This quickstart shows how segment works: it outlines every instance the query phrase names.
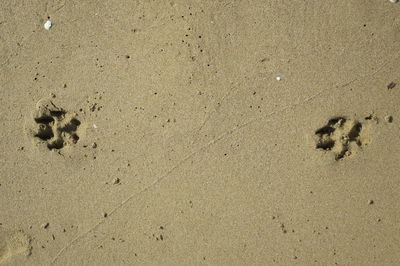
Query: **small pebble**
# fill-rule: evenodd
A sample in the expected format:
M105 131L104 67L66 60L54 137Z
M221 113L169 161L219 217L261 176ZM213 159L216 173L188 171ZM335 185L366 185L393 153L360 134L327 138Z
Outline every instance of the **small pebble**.
M92 144L92 148L97 148L97 143L95 142Z
M281 81L283 78L279 76L277 77L276 78L277 81Z
M103 212L102 215L105 219L108 215L107 213Z
M47 30L49 30L52 26L52 24L50 20L47 20L44 24L44 28Z
M368 203L370 205L374 204L374 201L373 200L369 200Z
M397 0L388 0L392 3L397 3L399 1Z
M120 183L120 179L119 178L115 178L113 181L113 184L119 184Z
M395 88L397 84L393 82L392 82L387 85L387 89L390 89L388 90Z
M393 121L393 117L389 115L385 117L385 121L389 123L392 123Z
M49 225L49 223L45 223L40 226L44 229L47 229Z

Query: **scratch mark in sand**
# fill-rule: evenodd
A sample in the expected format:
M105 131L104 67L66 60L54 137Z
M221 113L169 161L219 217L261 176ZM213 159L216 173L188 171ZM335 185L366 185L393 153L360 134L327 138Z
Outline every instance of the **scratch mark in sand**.
M206 150L213 145L224 139L228 136L241 129L257 121L262 119L264 117L258 117L240 125L234 127L230 130L226 131L216 138L210 141L206 144L197 150L193 152L180 161L173 167L163 175L157 179L148 186L138 192L131 195L115 207L108 213L108 218L112 215L126 204L133 198L149 190L155 186L167 177L186 162L192 158L196 155ZM94 226L87 231L80 235L75 238L60 250L52 260L50 265L54 265L54 264L63 253L70 247L86 236L108 220L109 219L103 219ZM286 106L276 111L269 113L265 118L270 118L275 115L282 113L286 110L291 109L311 101L323 93L322 89L321 91L309 97L302 102Z
M218 107L217 105L214 109L207 113L207 114L204 120L201 124L199 128L197 129L192 141L191 144L192 146L196 141L197 137L200 132L209 120L210 119L212 114L218 111L218 110L222 105L222 104L227 97L229 97L232 92L236 87L235 86L228 90L228 91L217 103Z
M108 218L120 209L136 196L137 196L148 191L166 178L173 172L180 167L189 160L201 152L206 150L213 145L224 139L228 136L241 129L246 127L255 122L264 118L270 119L274 116L279 115L286 111L306 104L320 96L328 92L331 87L325 90L321 90L302 101L297 103L291 104L270 113L265 116L255 118L240 125L238 125L226 131L217 137L195 151L190 154L180 161L162 176L158 178L154 181L148 186L138 192L132 194L115 207L108 213ZM50 265L54 265L64 252L71 247L108 220L110 219L103 219L95 225L85 232L75 238L66 245L61 249L59 251L51 261ZM336 88L342 88L346 87L355 82L366 77L371 77L376 74L389 64L389 61L373 72L353 79L341 85L339 83L333 87ZM399 57L396 57L397 60Z

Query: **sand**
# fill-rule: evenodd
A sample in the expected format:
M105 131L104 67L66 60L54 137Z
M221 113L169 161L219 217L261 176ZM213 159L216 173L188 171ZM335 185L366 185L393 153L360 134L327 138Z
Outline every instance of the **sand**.
M235 1L81 1L3 0L0 4L0 90L1 130L0 153L0 263L7 265L400 265L399 240L400 77L400 4L384 0L303 1L299 0Z

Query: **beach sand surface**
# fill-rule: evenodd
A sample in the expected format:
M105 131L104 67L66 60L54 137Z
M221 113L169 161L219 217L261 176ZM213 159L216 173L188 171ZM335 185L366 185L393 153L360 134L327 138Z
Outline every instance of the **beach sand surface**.
M202 1L192 0L150 1L2 0L0 7L0 264L5 265L400 265L399 241L400 201L400 138L400 5L386 0L352 0L320 1L312 0ZM43 27L47 20L52 22L48 31Z

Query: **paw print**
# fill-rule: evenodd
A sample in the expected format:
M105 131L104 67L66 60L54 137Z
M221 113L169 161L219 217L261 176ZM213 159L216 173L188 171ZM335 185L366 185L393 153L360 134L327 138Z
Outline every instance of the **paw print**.
M33 137L37 139L40 143L45 143L49 150L57 149L58 150L70 145L77 143L79 139L78 132L79 127L81 123L77 118L75 114L67 112L61 108L56 106L50 101L44 104L39 105L34 116L35 128L33 131Z
M327 125L317 130L315 133L317 137L316 148L328 151L332 151L335 155L335 160L339 160L351 155L356 149L360 148L362 144L360 135L362 129L362 125L360 122L353 120L349 120L343 117L336 117L338 118L333 118L328 121Z

